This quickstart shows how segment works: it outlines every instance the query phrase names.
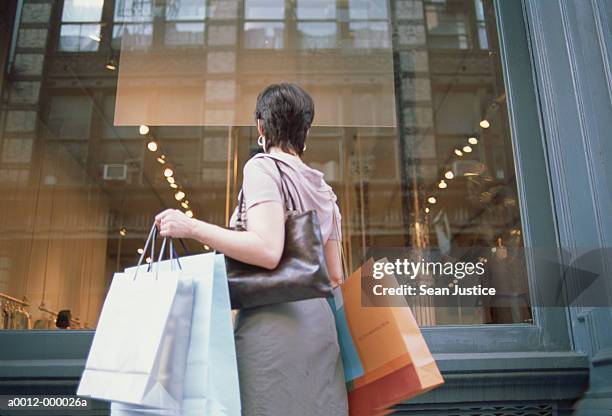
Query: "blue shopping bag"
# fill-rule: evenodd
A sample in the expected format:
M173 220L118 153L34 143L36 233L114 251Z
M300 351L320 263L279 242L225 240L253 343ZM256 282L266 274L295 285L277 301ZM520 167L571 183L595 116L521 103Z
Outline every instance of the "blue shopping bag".
M338 341L341 353L344 368L345 382L348 383L357 378L364 375L364 369L351 335L346 318L343 299L342 292L340 287L336 287L333 291L333 297L327 298L335 318L336 327L338 336Z
M208 253L179 258L182 270L192 273L194 277L194 299L192 325L185 374L183 399L181 414L185 416L240 416L241 412L238 374L228 287L224 256L220 254ZM111 403L111 416L132 416L152 414L150 409L117 403ZM162 262L162 267L170 267L170 263Z

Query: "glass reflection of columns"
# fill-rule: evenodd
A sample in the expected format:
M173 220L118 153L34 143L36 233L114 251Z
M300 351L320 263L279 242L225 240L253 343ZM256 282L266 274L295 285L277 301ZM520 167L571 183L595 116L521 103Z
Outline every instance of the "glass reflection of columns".
M403 172L402 179L403 198L405 222L408 226L408 241L404 242L409 249L410 261L422 260L424 252L429 246L429 226L427 218L431 203L427 201L428 195L422 194L422 184L431 181L437 170L435 163L427 160L436 160L433 131L433 107L431 95L430 66L427 51L426 27L423 1L419 0L409 2L391 0L394 34L393 50L397 52L395 73L400 75L399 87L396 91L398 106L398 130ZM435 310L433 306L433 298L422 296L408 298L419 325L431 326L436 324ZM417 286L423 284L429 286L434 283L432 275L421 275L416 280Z

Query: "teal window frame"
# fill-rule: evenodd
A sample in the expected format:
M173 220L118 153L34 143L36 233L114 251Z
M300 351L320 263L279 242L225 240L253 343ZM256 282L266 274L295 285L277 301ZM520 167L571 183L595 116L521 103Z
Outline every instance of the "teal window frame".
M525 247L550 248L559 247L546 152L533 60L533 53L527 33L527 21L523 1L505 0L495 0L495 7L502 64L508 104L510 126ZM432 353L484 353L572 351L569 322L569 309L565 307L532 307L533 324L512 324L464 325L422 328ZM538 298L538 293L533 281L543 274L542 266L528 257L527 264L531 299Z

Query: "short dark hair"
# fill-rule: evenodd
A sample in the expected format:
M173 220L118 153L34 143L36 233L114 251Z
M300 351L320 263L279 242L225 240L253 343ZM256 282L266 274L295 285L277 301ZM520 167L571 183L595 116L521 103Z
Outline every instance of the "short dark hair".
M266 140L266 148L277 146L285 151L293 151L299 155L303 153L307 132L314 120L314 103L309 94L296 84L288 83L271 84L258 95L256 103L255 117L263 122L262 126Z

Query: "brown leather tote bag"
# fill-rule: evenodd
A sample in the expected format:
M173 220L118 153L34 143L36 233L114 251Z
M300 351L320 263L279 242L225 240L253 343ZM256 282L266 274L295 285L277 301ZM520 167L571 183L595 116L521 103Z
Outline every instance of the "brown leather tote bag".
M312 210L305 210L296 187L288 176L283 174L277 159L272 158L276 164L281 180L281 189L286 211L284 249L279 264L274 270L270 270L241 262L226 256L226 265L232 309L240 309L331 296L332 286L328 273L324 251L324 244L316 211ZM244 194L240 191L236 230L245 230L242 222L244 207ZM294 200L299 200L299 210ZM289 184L293 189L293 194L289 188Z

